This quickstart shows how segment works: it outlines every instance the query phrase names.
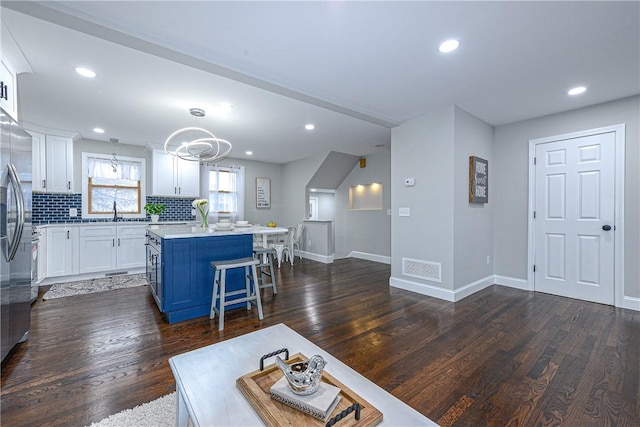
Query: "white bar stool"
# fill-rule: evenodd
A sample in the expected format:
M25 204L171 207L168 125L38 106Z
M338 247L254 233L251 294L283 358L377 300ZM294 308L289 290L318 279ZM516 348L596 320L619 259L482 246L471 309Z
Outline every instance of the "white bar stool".
M251 304L256 305L258 312L259 319L263 320L263 314L259 289L256 266L259 264L259 260L250 257L223 261L212 261L210 265L214 268L213 291L210 315L210 319L214 319L215 313L219 313L219 331L224 330L224 312L226 306L243 302L247 302L247 310L251 310ZM226 293L226 271L235 268L244 268L245 276L245 289L235 291ZM227 301L226 297L230 296L243 295L244 293L245 297L235 298ZM217 299L220 299L219 310L216 306ZM253 292L250 288L253 281Z
M259 288L272 288L274 294L277 294L276 281L274 276L273 257L275 253L275 249L259 248L254 248L253 251L254 257L261 262L257 266L260 272L259 282L260 284ZM266 276L270 277L270 282L266 284Z

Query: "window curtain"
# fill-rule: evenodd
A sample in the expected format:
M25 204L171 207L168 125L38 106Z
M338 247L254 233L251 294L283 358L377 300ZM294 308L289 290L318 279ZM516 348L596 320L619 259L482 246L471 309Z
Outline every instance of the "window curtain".
M121 180L133 182L136 182L140 180L141 170L141 164L137 162L124 161L118 160L115 164L115 173L114 170L114 165L111 159L103 158L89 157L87 164L87 169L88 177L98 179L100 178L112 180Z
M217 222L221 219L227 219L234 222L245 218L245 166L225 166L214 164L205 164L202 168L201 180L204 197L208 200L209 214L209 222ZM223 211L230 213L221 213Z

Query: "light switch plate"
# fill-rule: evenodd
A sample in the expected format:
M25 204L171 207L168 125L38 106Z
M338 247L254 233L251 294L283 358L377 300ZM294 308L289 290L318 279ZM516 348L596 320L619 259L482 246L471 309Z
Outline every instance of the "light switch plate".
M77 217L78 214L77 209L78 208L69 208L69 217Z
M409 217L410 215L410 208L408 207L401 207L403 208L399 208L399 216L404 217Z

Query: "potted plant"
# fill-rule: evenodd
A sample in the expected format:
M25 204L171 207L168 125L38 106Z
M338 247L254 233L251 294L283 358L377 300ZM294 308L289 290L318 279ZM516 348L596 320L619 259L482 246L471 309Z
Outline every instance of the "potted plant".
M159 215L163 213L167 208L166 206L160 203L147 203L144 207L145 211L151 216L151 221L155 223L159 221Z

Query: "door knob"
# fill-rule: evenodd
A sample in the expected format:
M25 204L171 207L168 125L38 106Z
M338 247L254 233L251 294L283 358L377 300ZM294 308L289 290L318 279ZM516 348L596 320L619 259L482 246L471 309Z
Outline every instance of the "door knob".
M602 226L602 228L604 231L608 231L611 230L611 226L609 225L606 225Z

